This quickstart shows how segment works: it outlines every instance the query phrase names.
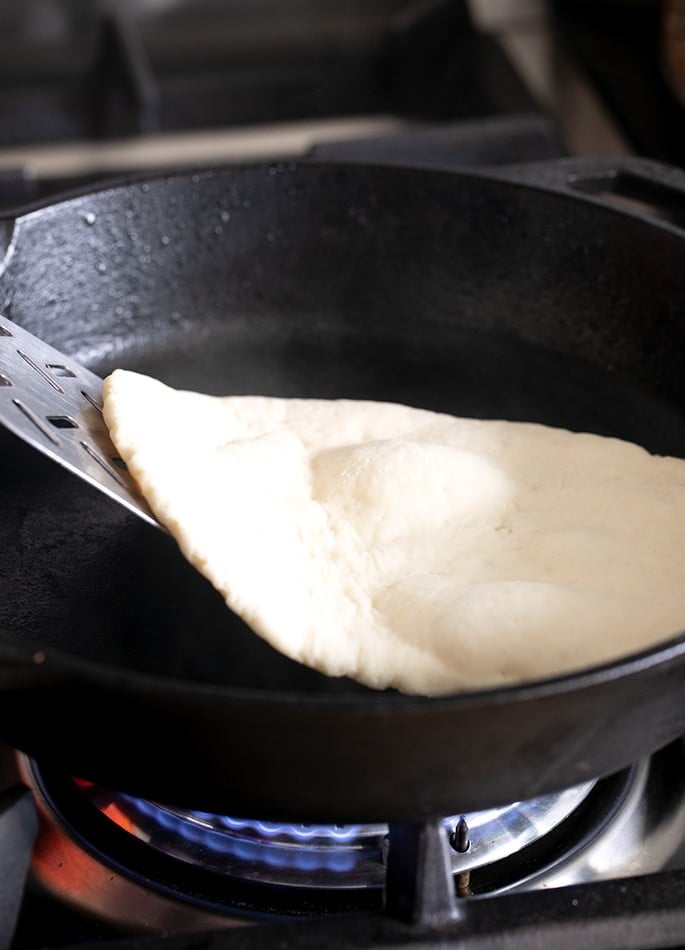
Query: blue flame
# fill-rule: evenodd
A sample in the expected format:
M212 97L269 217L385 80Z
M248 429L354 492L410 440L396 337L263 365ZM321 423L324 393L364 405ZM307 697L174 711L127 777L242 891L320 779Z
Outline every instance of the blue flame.
M237 818L216 815L201 811L189 811L179 814L147 800L126 795L121 797L131 808L169 836L174 841L184 841L212 852L248 862L260 862L274 868L286 868L306 872L326 870L338 873L353 869L359 850L358 837L365 827L360 825L306 825Z
M237 831L242 830L255 831L261 836L269 838L291 838L295 841L310 841L314 839L329 839L340 842L348 842L354 840L359 834L362 826L354 825L337 826L333 825L303 825L276 823L233 818L226 816L221 816L218 820L224 827Z

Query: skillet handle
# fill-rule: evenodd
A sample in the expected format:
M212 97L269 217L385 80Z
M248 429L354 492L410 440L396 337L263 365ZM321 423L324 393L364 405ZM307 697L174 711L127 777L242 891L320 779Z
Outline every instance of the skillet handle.
M685 172L675 166L649 159L627 156L609 156L605 157L577 157L497 167L487 170L491 176L566 194L621 211L685 236Z

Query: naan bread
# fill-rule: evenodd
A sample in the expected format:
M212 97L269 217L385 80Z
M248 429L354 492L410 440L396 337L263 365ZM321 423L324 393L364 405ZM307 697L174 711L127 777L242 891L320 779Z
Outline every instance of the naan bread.
M114 443L156 516L176 539L184 556L221 592L229 608L283 654L331 676L346 675L373 688L393 687L410 694L435 695L543 678L617 658L679 633L685 626L685 460L654 456L633 443L533 424L461 418L391 403L208 395L174 389L143 375L117 369L104 382L104 416Z

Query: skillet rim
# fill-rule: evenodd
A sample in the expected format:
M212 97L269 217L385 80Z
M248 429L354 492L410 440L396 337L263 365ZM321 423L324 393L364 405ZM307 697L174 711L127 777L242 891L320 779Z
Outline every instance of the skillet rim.
M685 241L685 231L676 224L636 207L612 203L591 192L573 188L558 173L573 181L582 171L610 177L612 169L616 174L627 172L649 178L655 184L668 183L668 187L685 195L685 171L673 163L636 156L614 156L570 156L498 166L475 165L450 168L426 165L400 165L390 162L358 162L301 157L293 160L263 159L218 163L175 165L163 169L108 173L97 182L69 187L51 196L46 196L0 212L0 224L16 224L34 215L56 209L79 199L152 183L169 183L173 180L199 178L248 172L272 173L270 169L300 173L304 169L327 170L347 173L380 171L392 175L415 177L474 179L508 187L518 191L530 191L556 195L558 199L594 206L610 214L628 218L669 233ZM0 259L0 278L5 263Z
M391 710L400 706L463 709L527 703L551 697L580 693L606 683L629 679L647 672L655 672L685 658L685 631L652 647L623 656L616 660L574 670L547 678L431 696L405 694L393 689L375 690L369 687L357 693L300 692L287 690L231 686L145 672L128 667L75 656L57 647L46 647L38 643L20 645L2 640L5 628L0 628L0 692L5 671L21 670L39 677L49 670L49 679L69 679L81 685L117 686L123 679L131 692L138 690L142 693L161 692L169 696L198 695L235 702L289 706L299 704L327 709L362 706L375 711Z

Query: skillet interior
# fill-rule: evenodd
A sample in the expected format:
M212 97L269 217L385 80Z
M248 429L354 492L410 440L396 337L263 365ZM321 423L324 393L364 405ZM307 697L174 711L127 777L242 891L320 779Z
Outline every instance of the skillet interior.
M77 656L172 677L239 687L373 693L350 681L326 678L284 658L259 638L225 607L220 596L180 555L173 540L153 530L4 431L0 435L0 481L3 486L4 514L3 596L0 605L0 625L7 636L33 642L42 649L55 646ZM150 373L175 385L191 388L303 396L348 394L366 398L386 398L468 415L530 419L615 434L658 447L684 446L682 419L637 389L625 387L569 358L507 340L465 333L454 351L428 342L424 345L344 343L344 355L333 340L318 346L309 341L288 340L284 347L275 346L265 361L263 340L225 343L217 330L206 339L207 350L190 356L180 345L156 356L123 353L118 364Z
M683 325L673 301L684 298L683 240L668 231L590 203L475 176L413 170L305 165L301 167L229 169L127 184L37 211L20 219L0 287L8 316L103 375L118 365L149 373L175 386L211 392L386 399L464 415L537 421L632 439L655 451L685 456ZM4 432L0 432L3 566L0 575L0 628L3 642L87 659L173 681L302 694L367 695L371 701L406 703L404 698L321 676L278 655L226 610L217 593L180 558L174 543Z

